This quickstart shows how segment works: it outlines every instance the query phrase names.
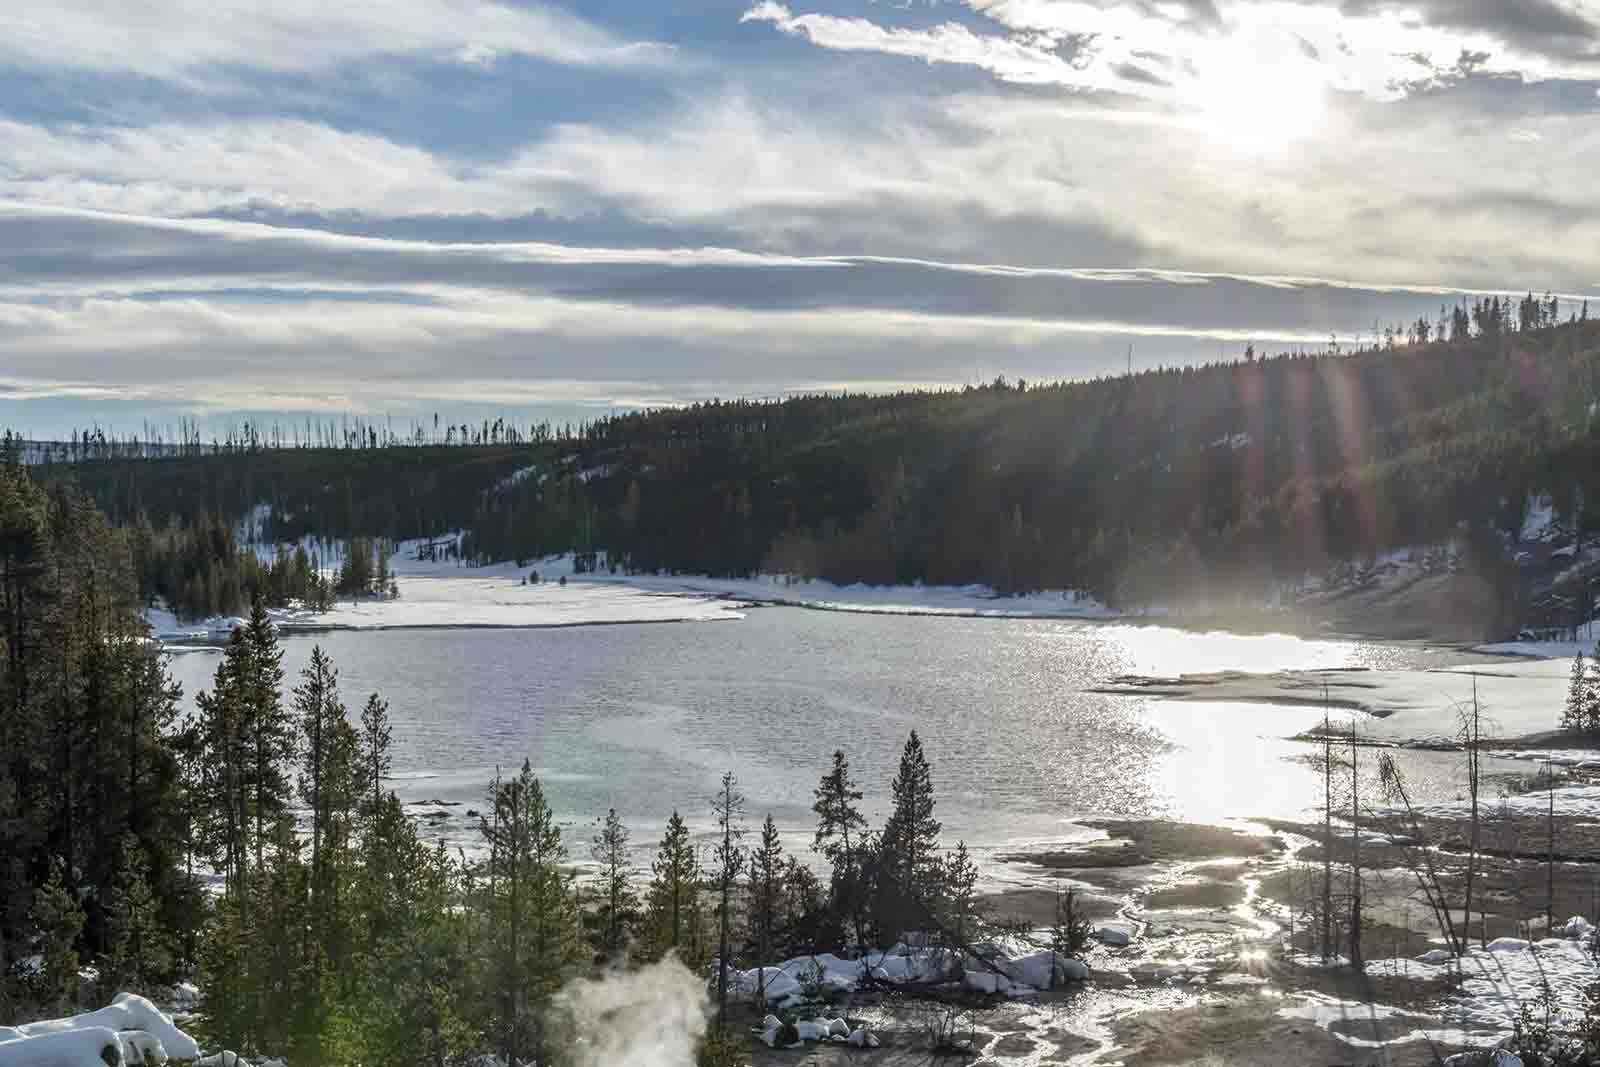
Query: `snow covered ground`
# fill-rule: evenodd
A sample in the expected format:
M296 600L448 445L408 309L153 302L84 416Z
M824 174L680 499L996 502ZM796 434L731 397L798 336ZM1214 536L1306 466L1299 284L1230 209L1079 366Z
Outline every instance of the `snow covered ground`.
M714 594L646 589L622 583L558 581L559 576L572 574L570 559L561 566L503 564L479 568L463 566L453 561L428 561L415 559L416 543L406 543L392 557L399 597L339 600L330 611L320 613L297 607L272 610L273 622L284 632L333 629L380 629L437 627L542 627L631 623L722 621L741 619L740 603ZM156 637L163 640L223 639L244 620L234 617L216 617L181 624L169 611L158 608L146 612ZM549 578L534 585L522 582L533 569Z
M946 586L876 586L857 584L843 586L821 580L801 581L778 575L763 575L751 578L715 578L699 575L611 574L603 569L597 573L574 574L570 554L546 558L529 565L547 579L567 575L569 581L588 586L625 586L654 593L726 597L746 602L792 605L824 610L886 614L970 616L1013 618L1058 618L1103 619L1121 616L1088 596L1072 591L1044 591L1018 596L1003 596L984 585ZM413 564L396 560L402 574Z
M1556 730L1565 704L1570 675L1569 660L1507 659L1503 662L1469 664L1425 670L1310 670L1260 674L1197 675L1168 680L1154 679L1111 690L1216 705L1270 704L1320 706L1325 695L1335 706L1335 720L1348 721L1348 713L1338 709L1351 707L1370 713L1358 726L1364 737L1384 742L1453 743L1459 732L1458 714L1470 706L1476 691L1485 737L1511 739Z
M1114 614L1091 599L1072 592L1038 593L1020 597L1001 597L985 586L952 587L836 585L822 581L794 583L776 576L741 579L575 572L572 555L550 557L519 566L510 562L481 567L466 566L459 561L417 559L418 541L400 544L390 561L400 593L398 598L341 601L326 614L293 608L273 611L274 621L284 630L434 627L537 627L626 623L715 621L741 618L742 603L773 603L849 612L1024 618L1109 618ZM235 617L218 617L182 624L169 612L159 608L146 612L156 636L164 640L222 639L241 621ZM325 567L338 564L331 546L320 546ZM539 583L524 584L522 579L537 571ZM259 546L264 558L272 556L272 546Z

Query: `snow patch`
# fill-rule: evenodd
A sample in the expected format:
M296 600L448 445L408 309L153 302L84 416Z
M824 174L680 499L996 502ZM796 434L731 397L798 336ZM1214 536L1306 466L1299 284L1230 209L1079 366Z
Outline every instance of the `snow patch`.
M189 1061L200 1057L198 1044L147 998L126 992L118 994L109 1007L65 1018L38 1021L7 1029L16 1036L0 1042L0 1067L119 1067L123 1064L165 1064L169 1059Z

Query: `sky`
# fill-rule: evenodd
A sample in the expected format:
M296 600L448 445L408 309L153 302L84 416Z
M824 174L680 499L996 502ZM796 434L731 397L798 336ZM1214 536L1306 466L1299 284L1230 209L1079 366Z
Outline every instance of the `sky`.
M6 0L0 7L0 423L40 437L95 423L122 432L187 416L214 423L267 415L587 419L638 406L822 390L960 386L997 377L1056 380L1298 347L1353 344L1474 292L1548 290L1573 305L1600 285L1600 0L589 0L140 0Z

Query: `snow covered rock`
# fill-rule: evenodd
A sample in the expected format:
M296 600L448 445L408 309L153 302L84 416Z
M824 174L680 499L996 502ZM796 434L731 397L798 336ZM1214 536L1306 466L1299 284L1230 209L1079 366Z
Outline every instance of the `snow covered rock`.
M1117 947L1129 945L1131 941L1131 933L1126 928L1107 925L1094 930L1094 936L1104 944Z
M1443 965L1449 963L1453 957L1447 949L1432 949L1417 957L1419 962L1430 965Z
M46 1032L31 1036L0 1042L0 1067L123 1067L127 1063L123 1045L116 1031L104 1026L87 1026Z
M993 994L1007 992L1013 987L1010 978L985 970L971 970L966 972L963 978L963 984L967 989L983 994Z
M8 1029L11 1039L0 1042L0 1067L32 1063L65 1065L76 1062L100 1037L101 1030L112 1035L111 1052L104 1045L96 1046L86 1064L93 1062L118 1067L123 1064L165 1064L169 1059L189 1062L200 1057L197 1043L180 1029L148 999L134 994L121 993L105 1008L67 1018L39 1021Z
M1563 936L1570 940L1582 940L1593 935L1595 928L1588 920L1581 916L1573 916L1560 928Z
M1530 942L1524 939L1512 937L1503 937L1492 940L1486 949L1491 952L1517 952L1524 951L1530 948Z
M829 1024L823 1021L811 1020L800 1020L795 1025L801 1041L825 1040L829 1035Z
M1077 980L1087 977L1088 969L1081 961L1074 960L1049 950L1043 950L1012 960L1000 961L996 964L1016 983L1039 989L1051 988L1053 974L1056 981Z
M1443 1060L1444 1067L1481 1067L1484 1063L1491 1067L1524 1067L1524 1062L1521 1057L1505 1049L1497 1049L1492 1052L1487 1060L1483 1059L1483 1052L1465 1052L1452 1055Z

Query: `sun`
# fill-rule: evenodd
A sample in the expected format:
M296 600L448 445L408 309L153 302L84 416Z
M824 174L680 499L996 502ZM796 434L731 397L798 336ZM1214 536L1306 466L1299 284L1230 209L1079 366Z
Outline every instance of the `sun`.
M1193 59L1192 76L1183 87L1184 101L1204 133L1218 143L1248 154L1276 154L1318 133L1325 123L1329 90L1323 73L1292 37L1257 33L1220 41Z

